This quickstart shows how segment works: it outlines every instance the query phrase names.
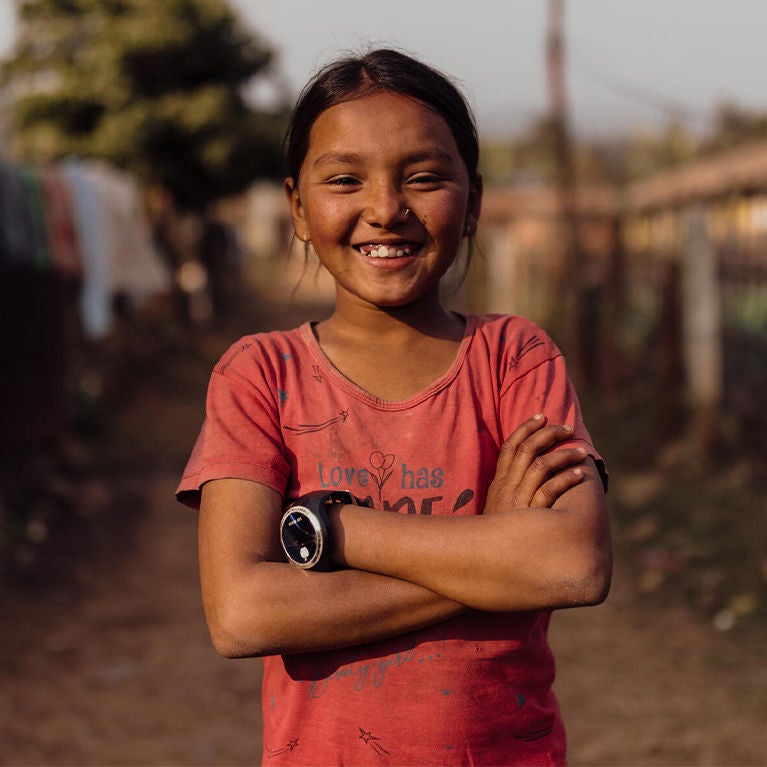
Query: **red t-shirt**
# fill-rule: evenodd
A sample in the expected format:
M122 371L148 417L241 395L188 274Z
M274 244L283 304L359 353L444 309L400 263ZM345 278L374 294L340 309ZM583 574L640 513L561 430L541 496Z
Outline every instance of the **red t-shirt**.
M207 417L178 490L180 500L195 507L199 502L199 487L208 480L229 477L250 479L272 487L288 499L322 488L348 489L377 508L411 514L472 515L482 512L502 441L523 421L538 412L575 428L571 444L582 444L601 464L585 426L559 350L539 327L517 316L467 316L465 335L453 365L439 380L404 402L385 402L354 385L334 368L318 345L309 322L292 331L250 335L232 346L213 370L207 400ZM263 658L264 765L465 765L564 764L565 734L551 687L556 669L547 641L548 613L495 614L472 611L435 626L371 644L333 651ZM382 359L382 376L398 374Z

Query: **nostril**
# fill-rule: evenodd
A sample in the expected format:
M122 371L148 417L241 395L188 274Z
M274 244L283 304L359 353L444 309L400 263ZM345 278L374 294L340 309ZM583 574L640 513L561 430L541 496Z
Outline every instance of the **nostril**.
M410 207L405 204L399 194L382 194L371 199L363 214L364 220L371 225L380 228L388 228L395 224L402 224L412 213Z

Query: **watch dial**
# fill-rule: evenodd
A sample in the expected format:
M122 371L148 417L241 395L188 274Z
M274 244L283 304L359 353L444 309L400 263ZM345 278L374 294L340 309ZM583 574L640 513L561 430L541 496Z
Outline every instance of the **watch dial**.
M298 565L304 567L310 567L315 564L321 554L321 545L320 538L309 516L301 510L296 509L285 515L281 531L282 544L289 558Z

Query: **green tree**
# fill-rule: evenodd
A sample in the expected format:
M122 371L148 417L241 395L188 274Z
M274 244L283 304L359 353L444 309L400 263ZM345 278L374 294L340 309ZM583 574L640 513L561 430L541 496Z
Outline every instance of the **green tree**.
M19 29L15 50L3 66L2 77L12 96L11 129L13 154L23 161L42 163L73 155L99 158L136 173L146 181L164 185L181 207L202 208L207 202L243 190L254 178L276 174L279 169L279 145L286 109L254 110L247 102L247 89L256 78L271 78L272 52L254 34L247 31L224 0L16 0Z

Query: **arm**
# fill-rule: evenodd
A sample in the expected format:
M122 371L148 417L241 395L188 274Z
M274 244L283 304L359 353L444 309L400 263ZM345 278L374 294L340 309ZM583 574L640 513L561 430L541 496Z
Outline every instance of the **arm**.
M376 640L437 623L467 609L457 601L409 579L354 568L325 573L302 571L283 563L277 535L282 502L278 493L256 482L228 479L212 481L203 486L199 525L200 570L204 607L214 644L222 654L231 657L336 648ZM569 488L580 483L585 475L571 467L584 459L568 449L539 456L540 452L570 435L531 420L518 429L506 443L494 484L500 498L506 490L513 491L518 506L534 504L544 507ZM361 514L372 527L358 526L355 533L350 530L358 521L350 517L347 528L336 518L336 532L344 537L376 535L376 527L389 518L416 519L358 507L345 507L341 513ZM391 553L393 541L387 540L383 548ZM478 552L469 552L476 568Z
M603 601L609 589L612 569L611 540L603 486L594 462L581 448L550 451L572 433L570 426L546 426L543 416L536 416L522 424L503 445L483 516L466 517L406 517L347 507L332 512L337 544L335 556L339 564L389 575L418 584L475 609L498 611L531 610L590 605Z
M418 584L475 609L494 611L537 610L595 604L604 600L609 586L611 567L610 539L603 491L593 459L583 465L582 480L562 495L552 507L520 507L472 517L419 517L380 513L373 510L345 506L332 512L334 529L338 542L335 555L339 564L384 574Z
M408 580L350 568L328 573L305 572L284 564L278 538L278 523L282 509L282 497L266 486L245 480L221 479L204 484L199 519L199 557L203 602L213 642L221 654L232 657L327 649L374 641L437 623L466 610L462 604ZM563 492L582 481L583 475L577 467L583 457L567 450L538 455L569 435L532 419L518 428L505 444L494 483L494 496L499 499L507 492L518 506L549 506ZM400 516L372 511L376 520ZM350 507L354 512L367 511L358 507Z
M390 577L349 569L326 573L304 572L284 563L278 537L278 522L281 515L282 497L264 485L244 480L224 479L206 483L203 487L199 521L199 552L202 595L207 620L214 644L221 654L232 657L327 649L364 643L434 624L465 610L463 606L420 586Z

